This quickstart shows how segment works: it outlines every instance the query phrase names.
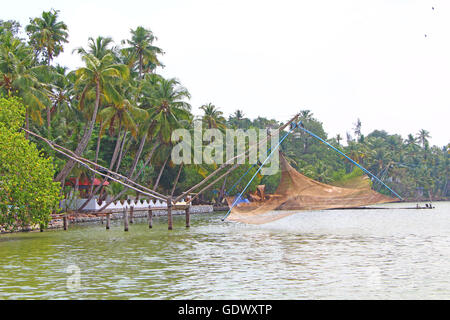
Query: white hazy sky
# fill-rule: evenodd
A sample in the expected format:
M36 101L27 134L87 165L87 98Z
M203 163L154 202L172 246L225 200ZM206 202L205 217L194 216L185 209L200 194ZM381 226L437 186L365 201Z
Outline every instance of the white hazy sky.
M239 107L250 119L258 115L283 121L302 109L310 109L331 136L351 131L358 117L362 123L362 133L367 134L376 129L400 134L404 137L421 129L430 131L432 144L442 146L450 142L450 1L442 0L340 0L290 1L210 0L86 1L16 0L2 6L0 19L15 19L26 25L30 17L39 16L43 10L60 9L60 17L69 27L69 43L57 61L73 69L81 64L78 56L72 53L73 48L86 45L89 36L110 36L119 44L122 39L129 38L129 30L140 25L151 29L158 38L156 44L167 52L161 59L166 66L160 73L167 77L177 77L191 93L194 113L199 114L198 106L211 102L224 111L226 117Z

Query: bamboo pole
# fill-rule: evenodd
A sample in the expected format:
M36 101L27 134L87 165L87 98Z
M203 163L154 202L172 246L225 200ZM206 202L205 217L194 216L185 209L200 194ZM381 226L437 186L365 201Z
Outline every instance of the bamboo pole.
M177 202L191 192L201 186L208 181L221 170L228 165L231 165L235 160L245 156L249 153L251 149L258 147L261 143L266 142L270 136L269 134L266 138L248 148L246 151L228 160L220 166L208 176L199 183L196 185L190 188L186 191L177 197L174 201L175 203ZM278 133L285 129L288 125L289 126L292 122L297 120L299 116L299 114L297 114L292 118L285 124L281 126L277 129Z
M63 217L63 226L64 230L67 230L68 228L68 219L67 214L64 214Z
M170 195L167 201L167 207L168 225L168 230L172 230L173 228L172 210L172 198Z
M132 224L134 223L133 218L134 210L134 206L131 206L130 209L130 214L129 223Z
M126 177L122 175L112 171L96 163L89 160L76 155L70 150L58 145L39 135L33 132L23 128L21 129L30 134L42 140L48 144L55 151L60 153L70 159L81 164L89 170L101 176L106 177L127 187L143 194L157 199L166 201L167 197L155 191L145 187ZM136 188L117 179L122 179L132 184L137 186L143 190L141 190ZM85 163L87 163L107 173L107 175L94 169L90 167ZM114 179L111 175L118 177Z
M222 175L215 180L211 183L202 189L194 196L187 201L186 200L186 204L190 204L195 199L203 192L205 191L214 185L223 178L227 176L229 174L240 165L238 164L236 164L232 167Z
M110 228L111 214L107 213L106 216L106 230L109 230Z
M186 220L186 228L190 228L190 206L187 206L185 210Z
M148 214L148 223L150 230L152 227L152 218L153 216L151 207L149 205Z
M184 164L182 162L179 167L178 173L172 189L171 192L171 196L173 196L175 190L180 177L181 172Z

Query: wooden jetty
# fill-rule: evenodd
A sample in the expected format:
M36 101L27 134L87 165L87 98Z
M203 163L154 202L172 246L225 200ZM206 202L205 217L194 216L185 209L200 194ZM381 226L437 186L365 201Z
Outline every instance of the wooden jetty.
M153 211L167 211L168 220L169 226L169 230L173 230L172 215L172 210L179 210L184 211L185 215L185 224L186 228L190 228L190 208L191 208L190 204L178 204L170 206L164 207L159 207L149 206L147 210L147 217L149 229L153 229ZM124 227L124 231L129 231L129 224L133 222L131 222L131 213L133 212L132 207L128 208L124 208L122 211L122 218ZM89 215L93 215L106 218L106 230L109 230L111 227L111 215L120 212L118 211L109 211L107 212L89 212ZM63 219L63 229L68 231L69 227L69 220L67 212L62 214L53 214L51 215L53 219ZM103 219L102 222L103 225Z

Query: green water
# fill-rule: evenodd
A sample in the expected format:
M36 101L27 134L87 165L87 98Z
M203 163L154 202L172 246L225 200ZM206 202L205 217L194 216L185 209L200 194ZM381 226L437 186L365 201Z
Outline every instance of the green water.
M220 221L221 213L191 216L191 229L184 229L184 216L175 216L173 231L168 231L166 217L154 218L154 229L149 229L144 219L130 225L130 232L124 232L121 223L113 221L111 230L107 231L104 225L70 226L69 231L51 231L0 235L0 299L331 299L450 299L450 202L437 202L435 210L400 210L395 208L406 204L386 205L390 210L343 210L304 212L264 225L256 226ZM74 280L78 273L80 282Z

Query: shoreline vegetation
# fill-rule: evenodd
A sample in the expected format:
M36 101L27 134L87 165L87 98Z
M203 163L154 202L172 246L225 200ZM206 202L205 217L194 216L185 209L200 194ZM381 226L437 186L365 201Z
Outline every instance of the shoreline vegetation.
M263 117L248 119L242 107L226 117L221 109L210 102L200 106L201 116L194 115L189 101L191 94L176 78L165 78L158 73L163 66L164 51L156 45L157 38L149 28L141 26L130 30L129 38L118 42L109 37L88 38L87 46L75 49L73 53L81 56L84 66L74 70L54 63L54 59L64 50L64 44L69 41L69 31L65 23L59 20L58 11L50 10L30 19L29 24L23 27L15 20L0 20L0 98L0 225L12 230L34 224L46 228L51 220L51 214L59 211L59 200L77 198L113 201L143 198L140 194L104 177L94 174L72 160L68 160L34 137L19 129L23 127L74 152L77 156L81 156L163 194L179 194L202 181L210 173L217 169L217 164L202 164L176 165L170 157L174 143L171 139L172 132L177 129L192 130L198 120L205 129L263 129L280 127L281 122ZM372 172L409 201L450 200L450 187L448 183L450 143L444 146L430 146L430 132L421 128L405 137L379 129L363 136L361 122L356 114L351 116L357 119L353 128L348 128L346 137L328 135L319 119L315 118L311 110L300 110L300 119L305 127L324 139ZM291 165L302 174L324 183L343 181L361 173L349 162L302 131L288 137L281 146L281 150ZM248 169L251 177L258 169L244 164L197 198L195 204L222 206L229 191L231 196L245 187L247 180L236 182ZM267 193L274 192L280 178L279 174L255 177L247 192L255 192L257 185L265 184ZM378 183L371 186L377 191L388 194Z

